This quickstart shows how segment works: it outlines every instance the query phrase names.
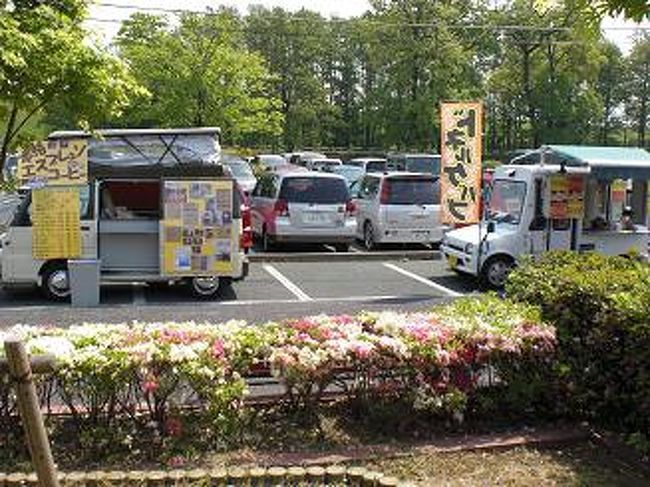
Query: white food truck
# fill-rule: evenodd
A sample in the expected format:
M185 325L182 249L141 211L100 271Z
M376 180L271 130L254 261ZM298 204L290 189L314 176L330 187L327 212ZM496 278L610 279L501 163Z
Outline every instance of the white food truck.
M483 220L478 224L449 231L442 240L441 250L453 270L479 277L490 287L499 288L503 286L509 272L521 256L538 254L551 250L594 251L609 255L635 255L647 257L649 240L648 221L648 182L650 178L650 154L645 150L635 148L549 145L514 159L511 164L502 166L495 170Z
M196 297L211 298L234 280L243 278L247 271L246 256L241 246L242 220L240 198L233 179L220 164L219 128L188 129L146 129L100 130L91 134L82 132L54 132L47 141L83 140L87 151L87 178L74 188L79 196L77 223L81 232L76 232L79 252L75 259L98 262L101 283L185 283ZM36 193L45 189L34 187L24 195L6 232L0 236L0 258L2 286L9 289L27 286L39 286L47 297L54 300L67 300L71 293L68 258L37 258L37 226L34 220ZM49 215L52 232L60 230L59 214L53 213Z

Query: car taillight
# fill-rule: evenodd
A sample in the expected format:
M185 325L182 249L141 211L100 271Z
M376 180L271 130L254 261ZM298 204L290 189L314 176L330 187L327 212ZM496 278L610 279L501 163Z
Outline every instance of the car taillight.
M346 216L355 216L357 211L357 207L355 203L351 200L348 200L346 203L345 210Z
M382 204L386 204L389 202L390 188L390 183L388 180L384 180L382 184L380 196L380 203Z
M277 216L289 217L289 209L287 201L282 199L278 199L275 204L274 207L274 211L276 215Z
M251 211L249 205L241 204L242 227L242 231L240 237L240 247L246 250L252 247L253 243L253 239L251 221Z

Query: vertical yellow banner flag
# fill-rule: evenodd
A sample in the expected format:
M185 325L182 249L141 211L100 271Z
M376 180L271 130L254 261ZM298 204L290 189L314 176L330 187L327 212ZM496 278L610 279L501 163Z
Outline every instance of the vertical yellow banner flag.
M77 258L81 256L80 205L80 194L78 188L43 188L32 191L32 214L33 236L32 252L35 259Z
M441 177L440 181L441 193L441 219L444 224L469 224L478 222L480 218L482 151L482 105L479 101L471 103L441 103Z

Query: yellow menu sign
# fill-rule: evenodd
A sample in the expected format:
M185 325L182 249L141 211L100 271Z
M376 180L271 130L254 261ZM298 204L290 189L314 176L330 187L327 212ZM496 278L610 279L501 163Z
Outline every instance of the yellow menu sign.
M38 142L33 144L23 153L18 165L18 177L22 183L37 183L51 185L66 185L85 184L88 179L88 148L86 139L58 139Z
M163 275L211 276L216 275L229 275L233 273L232 253L236 246L237 232L232 223L233 217L233 181L195 180L193 181L164 181L163 188L164 217L161 223L160 234L162 270Z
M550 213L549 215L551 219L579 219L584 217L584 178L579 175L569 175L557 174L550 177Z
M32 193L32 216L33 234L32 251L34 259L76 258L81 256L80 207L80 194L78 188L54 188L35 189Z

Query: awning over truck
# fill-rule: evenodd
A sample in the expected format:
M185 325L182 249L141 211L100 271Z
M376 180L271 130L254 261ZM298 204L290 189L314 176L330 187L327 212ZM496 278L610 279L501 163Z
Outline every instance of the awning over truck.
M220 130L216 127L202 127L196 128L161 129L116 129L98 130L93 132L73 131L52 132L47 139L61 139L82 138L88 140L88 160L95 165L115 166L122 167L148 165L152 166L159 165L172 166L196 163L211 164L218 163L220 156Z
M597 178L606 180L617 179L623 179L650 180L650 153L644 149L624 147L578 146L570 145L548 145L539 150L547 149L546 162L550 164L564 164L568 166L587 166L591 168L591 174Z

